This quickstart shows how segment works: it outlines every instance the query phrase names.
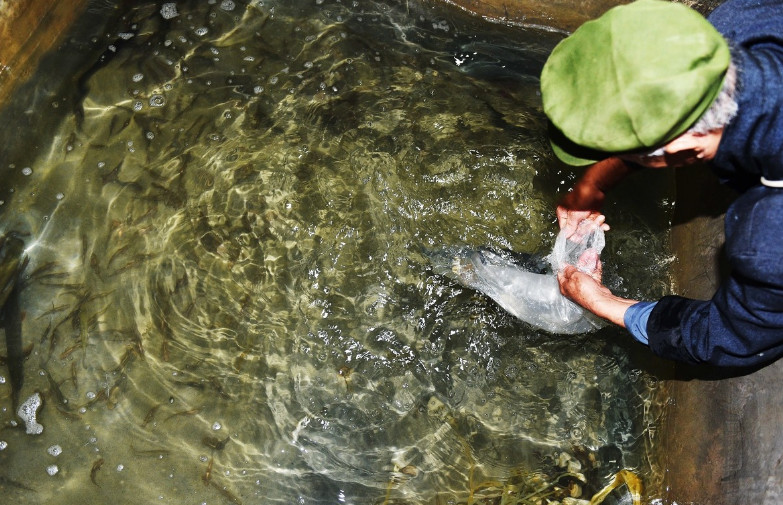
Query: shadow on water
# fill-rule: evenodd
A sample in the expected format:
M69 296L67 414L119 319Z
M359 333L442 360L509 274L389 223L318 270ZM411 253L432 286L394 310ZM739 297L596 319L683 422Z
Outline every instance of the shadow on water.
M15 335L21 334L25 359L19 399L41 393L41 435L26 435L14 410L11 384L0 384L0 475L17 503L139 503L504 503L591 496L615 482L625 469L653 482L658 384L647 355L615 327L577 336L550 335L514 319L487 298L433 272L425 252L444 247L486 248L540 256L551 249L555 236L554 206L558 191L569 187L576 176L551 159L538 97L537 72L559 36L550 32L496 29L409 2L228 0L141 4L119 8L96 1L59 50L3 112L3 125L22 125L26 134L4 148L0 220L4 234L20 233L29 262L9 312L21 326L6 327L5 338L18 358ZM607 202L614 218L604 254L606 282L616 293L635 298L656 297L668 291L665 226L643 226L644 219L619 200ZM642 182L655 202L653 222L667 222L666 183L655 176ZM91 16L104 11L113 22L105 28ZM22 257L17 251L3 262L4 269Z

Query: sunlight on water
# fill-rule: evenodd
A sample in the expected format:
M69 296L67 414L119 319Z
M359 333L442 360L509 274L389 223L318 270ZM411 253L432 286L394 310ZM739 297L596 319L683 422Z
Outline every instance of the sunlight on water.
M558 37L540 32L487 33L488 27L409 3L338 0L223 2L205 0L142 5L121 16L119 24L90 42L95 56L75 79L78 97L37 96L38 114L58 120L55 130L21 132L27 143L3 161L2 232L20 234L29 260L20 297L26 358L22 400L39 390L45 401L37 415L44 433L27 435L12 406L9 380L1 384L0 488L17 503L302 503L500 503L500 495L539 497L555 489L587 500L623 467L649 477L656 470L649 459L659 413L656 377L645 367L650 357L615 327L577 338L548 335L512 318L487 299L431 271L426 252L448 247L485 246L546 255L555 238L555 196L575 179L551 160L538 95L538 71ZM632 210L615 211L604 257L607 284L627 297L656 297L667 291L664 229L645 226ZM665 222L668 207L653 210Z

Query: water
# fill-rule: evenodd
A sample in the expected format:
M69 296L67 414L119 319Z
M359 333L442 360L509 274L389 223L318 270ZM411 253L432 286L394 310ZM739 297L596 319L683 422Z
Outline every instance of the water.
M556 192L571 186L575 176L555 163L547 146L536 75L560 33L494 28L415 3L332 0L199 1L131 7L96 37L88 25L68 38L61 61L87 55L71 75L59 75L57 62L28 96L14 99L19 121L3 121L9 140L4 151L0 212L2 233L18 232L30 259L20 300L27 357L22 401L39 391L45 401L37 416L44 432L29 436L13 411L8 380L0 384L0 487L16 503L99 503L392 504L498 503L502 492L519 498L545 489L589 497L624 467L653 480L652 450L660 411L650 356L615 327L584 336L552 336L517 321L489 300L431 271L426 252L443 247L485 246L546 254L554 242ZM608 205L612 227L604 254L606 283L621 295L652 298L666 293L666 182L655 178L641 182L654 204L643 210L620 197ZM97 1L88 12L116 16L113 5ZM11 136L24 121L35 125Z

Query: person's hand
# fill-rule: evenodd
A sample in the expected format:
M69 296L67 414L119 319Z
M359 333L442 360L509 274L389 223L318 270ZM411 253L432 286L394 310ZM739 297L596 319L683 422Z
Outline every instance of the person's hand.
M577 229L577 225L584 220L601 216L600 210L603 206L606 196L606 192L624 178L634 169L618 157L610 157L591 165L579 179L571 190L564 195L558 205L556 211L559 227L566 230L566 236L570 237ZM609 225L602 225L605 231L609 229Z
M556 212L560 229L565 233L566 238L573 239L578 239L594 230L593 223L600 227L603 231L607 231L611 228L605 222L605 216L598 211L586 210L572 210L561 205L557 207Z
M621 298L612 294L610 290L601 284L602 269L596 255L592 258L587 255L588 250L580 259L578 266L568 265L558 272L557 276L560 287L561 294L598 316L624 327L624 316L628 307L636 303L638 301ZM596 266L591 273L584 272L590 270L591 262Z

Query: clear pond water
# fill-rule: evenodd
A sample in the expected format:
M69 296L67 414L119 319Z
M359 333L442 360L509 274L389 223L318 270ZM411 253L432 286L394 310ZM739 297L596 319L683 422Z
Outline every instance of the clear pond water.
M93 2L87 14L115 19L106 29L84 23L66 39L44 75L17 96L4 117L0 228L23 239L28 260L18 298L25 357L21 401L39 393L41 434L29 435L13 409L8 367L0 368L0 490L13 503L332 504L424 504L501 503L501 498L558 499L566 492L587 499L623 467L651 480L656 468L650 457L660 414L657 377L649 367L650 355L616 327L581 336L549 335L512 318L490 300L432 272L427 253L446 247L483 246L545 255L554 243L556 195L571 186L575 176L551 159L538 92L538 71L561 33L537 29L495 27L425 4L360 0L201 1L138 4L120 13L110 2ZM620 198L606 208L612 226L604 254L606 282L618 293L647 299L667 292L665 233L669 210L666 182L645 179L646 208ZM58 59L72 61L81 58L65 76Z

